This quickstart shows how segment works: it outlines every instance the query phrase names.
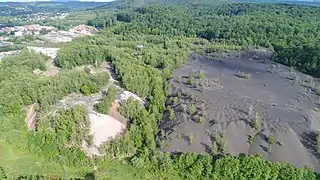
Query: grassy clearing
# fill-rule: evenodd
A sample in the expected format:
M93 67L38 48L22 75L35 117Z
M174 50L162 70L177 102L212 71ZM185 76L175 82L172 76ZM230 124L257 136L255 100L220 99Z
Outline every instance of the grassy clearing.
M5 169L8 174L7 174L10 179L14 179L18 177L17 176L22 174L25 175L39 174L62 175L64 171L61 165L56 163L49 163L45 162L45 160L34 155L26 153L15 148L10 145L5 141L0 141L0 166L1 166Z
M153 175L145 169L143 168L139 168L139 169L129 165L125 165L120 163L120 162L112 160L108 160L98 165L98 171L95 173L97 178L98 177L103 179L116 180L121 180L126 179L135 180L139 180L158 179Z
M83 177L92 178L92 176L99 178L114 180L119 180L128 179L132 180L151 179L156 179L155 176L143 168L139 169L129 165L121 164L120 162L113 160L106 160L105 162L96 164L98 168L96 172L92 174L90 173L84 174L81 172L93 172L94 167L83 167L82 169L71 167L66 167L62 164L56 163L49 163L43 159L37 156L32 154L26 153L12 146L5 141L0 140L0 164L5 170L9 179L17 179L21 175L34 175L39 174L43 175L48 178L63 177L67 179L73 177Z

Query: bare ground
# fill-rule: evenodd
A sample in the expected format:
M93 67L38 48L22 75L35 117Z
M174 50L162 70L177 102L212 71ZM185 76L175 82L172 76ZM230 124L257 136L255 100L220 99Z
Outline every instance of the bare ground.
M287 67L268 60L272 54L267 52L238 52L224 54L222 59L218 54L208 54L203 57L194 55L187 63L174 72L174 78L169 82L172 84L173 94L166 104L174 110L174 118L170 117L168 110L165 122L159 125L164 131L161 136L167 139L163 151L174 152L189 151L201 153L210 152L230 153L235 155L240 153L261 154L265 159L292 163L300 168L306 165L312 166L318 171L320 170L319 161L319 145L316 141L316 133L320 128L320 117L317 108L319 101L319 97L315 91L317 80ZM193 82L189 77L189 73L193 71ZM204 74L205 78L198 76L196 74Z
M37 120L38 122L39 118L37 115L38 115L35 109L35 104L27 106L26 106L23 108L27 115L25 119L25 123L26 123L28 129L31 130L35 130L36 128Z

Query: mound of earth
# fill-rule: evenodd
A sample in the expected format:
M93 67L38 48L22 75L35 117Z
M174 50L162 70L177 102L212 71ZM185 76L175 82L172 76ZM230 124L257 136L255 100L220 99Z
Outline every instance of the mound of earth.
M320 168L319 153L320 142L317 142L315 133L320 129L319 115L316 109L319 104L319 97L314 88L318 83L316 79L269 60L274 54L265 50L254 50L254 51L225 54L221 59L212 58L213 54L207 54L203 57L195 55L184 65L174 72L174 78L170 80L172 87L172 96L167 103L168 109L165 120L159 127L163 130L161 137L167 140L162 150L169 152L212 152L229 153L235 155L242 153L261 154L265 159L291 163L299 167L307 165L313 166L318 172Z
M125 125L120 122L116 119L108 115L97 113L89 113L89 117L91 126L90 130L90 134L93 135L93 140L94 146L90 147L88 147L84 144L83 148L86 153L90 156L95 155L101 155L98 149L102 144L114 138L119 134L125 129Z

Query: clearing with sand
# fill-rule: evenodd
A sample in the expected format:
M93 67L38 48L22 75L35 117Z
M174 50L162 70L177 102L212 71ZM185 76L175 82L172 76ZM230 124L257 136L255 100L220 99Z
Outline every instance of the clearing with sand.
M110 76L110 80L108 85L102 88L100 92L92 94L88 96L84 96L83 94L70 94L62 100L58 101L54 107L42 117L49 116L54 117L56 111L58 110L70 108L80 104L84 106L88 114L91 126L89 134L93 136L93 146L88 146L84 140L82 147L88 156L92 156L94 155L99 156L103 155L98 150L101 145L106 142L114 138L119 134L125 130L127 119L118 112L118 108L122 101L127 101L130 97L138 101L142 106L145 103L142 99L133 93L127 91L123 91L121 87L118 86L110 67L109 63L102 63L99 67L95 67L91 65L80 67L76 69L80 70L89 69L92 74L104 72L108 72ZM112 84L120 91L119 95L113 103L109 110L109 114L102 114L95 112L94 105L100 101L108 91L108 89ZM34 111L34 106L30 106L25 108L27 114L26 123L30 130L36 130L36 123L39 118L35 115L40 115Z
M203 56L195 55L184 65L174 72L174 78L169 81L173 90L171 98L167 101L167 105L171 110L167 112L165 122L158 126L166 132L161 138L166 140L163 150L169 152L210 152L229 153L235 155L242 153L253 154L261 154L265 159L292 163L300 168L306 165L314 167L316 171L320 170L319 162L320 145L316 143L315 137L320 127L319 112L315 110L319 105L319 96L316 91L317 80L283 65L278 64L268 59L273 56L272 52L256 50L252 52L225 53L223 58L217 58L219 54L207 54Z
M36 69L32 72L35 74L45 76L53 76L57 75L60 71L61 69L54 64L54 59L56 58L59 48L47 48L43 47L27 46L27 47L29 51L33 51L37 53L40 53L49 57L51 58L45 63L47 70L45 71L41 71L40 69Z

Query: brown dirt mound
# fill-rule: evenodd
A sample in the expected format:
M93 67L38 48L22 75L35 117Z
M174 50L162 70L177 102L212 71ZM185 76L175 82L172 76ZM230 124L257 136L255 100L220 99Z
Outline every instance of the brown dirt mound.
M24 107L25 112L26 110L27 117L25 118L25 122L29 130L35 130L36 128L37 121L39 120L39 117L37 117L37 112L35 110L35 105L32 105Z

